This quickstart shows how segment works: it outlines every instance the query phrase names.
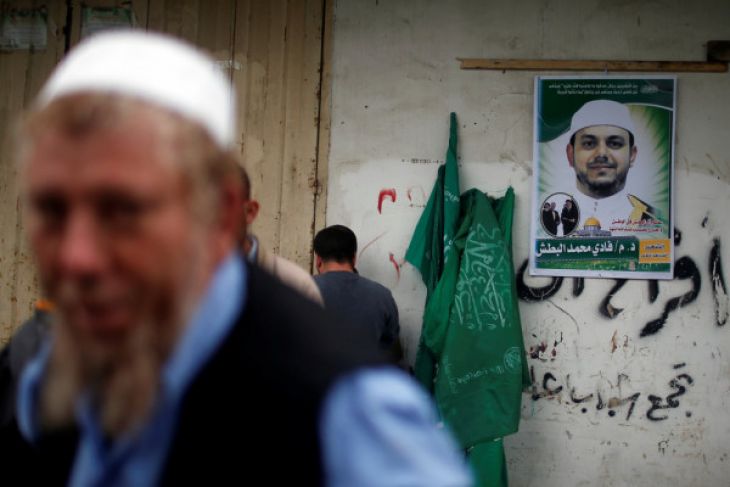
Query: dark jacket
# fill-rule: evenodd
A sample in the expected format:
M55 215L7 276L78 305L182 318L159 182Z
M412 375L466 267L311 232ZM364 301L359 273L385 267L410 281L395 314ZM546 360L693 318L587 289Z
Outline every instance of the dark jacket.
M330 387L336 379L359 367L382 363L377 348L366 345L372 342L354 327L335 321L321 308L258 268L249 266L245 310L220 348L194 380L184 398L177 426L162 473L161 485L219 485L248 483L261 478L269 485L320 485L324 476L318 430L320 408ZM34 470L39 472L45 464L49 466L38 481L46 485L63 485L69 472L76 441L74 432L63 432L32 451ZM13 454L3 459L12 462Z

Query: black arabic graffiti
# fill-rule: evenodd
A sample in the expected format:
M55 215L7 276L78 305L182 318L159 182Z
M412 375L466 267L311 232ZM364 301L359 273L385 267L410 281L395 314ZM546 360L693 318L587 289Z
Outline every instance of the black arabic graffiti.
M669 415L660 416L656 416L655 412L658 410L674 408L680 407L677 398L685 394L687 387L693 384L694 381L692 377L687 374L681 374L669 381L669 386L678 392L669 395L665 398L666 404L662 404L662 398L654 395L649 395L648 398L652 405L652 406L646 413L647 418L653 421L662 421L667 419ZM681 381L686 382L686 387L679 382Z
M728 304L728 299L727 290L724 277L722 270L722 264L720 248L720 239L713 239L713 246L710 252L709 266L713 286L713 295L715 306L716 324L723 327L727 322L730 311Z
M623 311L623 309L614 307L610 302L614 295L626 284L627 280L625 279L617 279L615 284L609 291L600 304L599 309L602 315L610 319L614 318Z
M526 259L517 272L516 277L516 283L518 296L521 300L529 302L539 302L548 299L557 293L561 288L563 281L563 277L553 277L550 283L541 287L531 287L525 284L524 278L524 274L528 266L528 260Z
M680 296L672 298L666 303L664 311L660 317L647 323L641 331L639 336L643 337L657 333L664 325L670 313L696 300L701 288L701 280L699 270L693 260L687 256L683 256L675 263L674 274L674 279L691 279L692 283L692 289L686 293Z
M570 380L570 373L566 377L566 388L569 392L571 403L586 405L595 397L596 401L595 407L598 412L607 408L607 414L611 417L615 417L618 409L629 403L629 407L625 417L627 421L631 418L641 396L641 391L624 397L612 396L606 402L600 391L581 396L577 395L575 387L571 387ZM645 414L650 421L661 421L667 419L669 415L657 416L656 411L679 408L680 403L678 398L686 393L689 386L694 383L694 379L686 372L678 375L669 381L669 386L676 391L663 398L653 394L648 394L647 398L651 405ZM542 377L541 390L536 382L534 366L530 366L530 373L532 380L531 399L535 401L560 397L564 389L563 385L558 384L556 377L550 372L545 372ZM624 374L618 374L618 384L629 377ZM685 363L673 365L673 369L683 368ZM587 407L582 407L581 412L585 414L589 411ZM691 417L691 412L687 411L686 415Z

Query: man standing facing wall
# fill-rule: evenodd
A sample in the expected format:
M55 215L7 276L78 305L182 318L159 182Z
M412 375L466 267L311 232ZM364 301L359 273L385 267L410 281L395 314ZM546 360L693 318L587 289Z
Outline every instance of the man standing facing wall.
M315 280L321 291L326 309L333 311L342 317L352 321L372 337L382 350L388 353L395 362L400 359L398 308L389 289L376 282L360 276L355 267L357 244L356 236L349 228L342 225L332 225L318 232L314 239L315 262L319 275L315 276Z

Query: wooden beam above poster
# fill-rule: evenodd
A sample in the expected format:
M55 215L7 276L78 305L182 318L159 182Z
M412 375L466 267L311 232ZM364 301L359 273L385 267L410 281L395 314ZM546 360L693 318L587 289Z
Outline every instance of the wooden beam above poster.
M730 41L708 41L707 46L707 61L640 61L618 60L556 60L526 59L494 59L472 58L457 58L460 62L460 68L467 70L506 70L551 71L567 71L642 72L684 72L707 73L723 73L728 71L728 65L730 49Z

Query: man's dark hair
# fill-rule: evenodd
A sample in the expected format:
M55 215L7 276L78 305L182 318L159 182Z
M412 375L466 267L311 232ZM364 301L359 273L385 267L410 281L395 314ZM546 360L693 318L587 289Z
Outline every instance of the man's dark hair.
M341 225L333 225L323 229L316 234L313 244L314 252L324 261L334 261L340 263L353 263L357 248L357 242L355 234L348 227Z

